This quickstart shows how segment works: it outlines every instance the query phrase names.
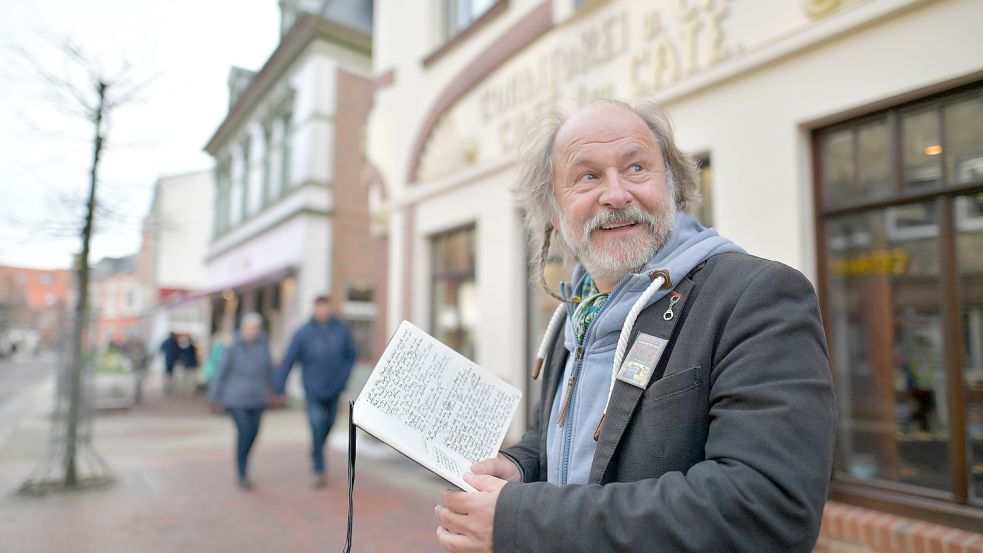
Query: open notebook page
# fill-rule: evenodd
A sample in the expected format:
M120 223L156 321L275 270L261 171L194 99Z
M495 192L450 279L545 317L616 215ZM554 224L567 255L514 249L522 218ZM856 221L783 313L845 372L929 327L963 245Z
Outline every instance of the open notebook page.
M474 490L462 477L474 462L497 455L521 396L520 391L459 354L407 321L403 321L397 329L355 403L354 423L361 428L461 489Z

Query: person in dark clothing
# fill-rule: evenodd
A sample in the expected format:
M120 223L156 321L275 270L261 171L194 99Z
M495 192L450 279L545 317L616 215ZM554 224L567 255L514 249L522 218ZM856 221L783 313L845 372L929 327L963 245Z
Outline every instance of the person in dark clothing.
M236 454L239 487L248 490L252 485L247 474L248 457L259 430L262 414L269 401L274 385L274 370L267 339L262 332L262 317L255 312L243 316L240 331L232 345L227 348L209 391L209 399L215 412L222 407L231 415L237 431Z
M189 397L193 395L199 364L197 346L193 339L190 335L183 335L178 338L179 351L177 360L183 369L179 378L181 394Z
M323 296L316 298L312 319L300 327L294 334L278 375L277 382L277 392L283 394L288 376L294 364L299 361L303 368L302 379L312 436L312 447L311 452L315 476L314 487L319 488L325 485L325 472L324 445L335 419L338 399L347 382L356 358L356 350L349 327L334 315L329 298Z
M178 335L174 332L170 332L168 336L161 345L159 349L162 353L164 357L165 380L164 387L164 392L169 395L173 391L174 367L181 354L181 348L178 342Z

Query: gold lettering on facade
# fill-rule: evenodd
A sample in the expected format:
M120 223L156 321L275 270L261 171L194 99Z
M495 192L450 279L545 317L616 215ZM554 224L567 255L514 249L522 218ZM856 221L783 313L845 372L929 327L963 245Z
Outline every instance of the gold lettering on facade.
M617 96L627 94L617 85L623 70L627 69L627 93L632 95L647 94L671 85L712 65L730 58L741 46L731 43L724 27L730 16L729 0L675 0L670 6L654 8L639 14L626 7L597 19L581 30L564 35L554 46L521 65L492 79L476 96L481 120L497 131L499 144L506 151L512 151L534 122L535 115L553 106L559 97L573 97L581 101L603 95ZM602 74L599 80L597 69L621 63L616 75Z
M725 5L715 9L711 6L711 10L708 20L708 36L710 48L709 55L709 64L715 64L728 59L731 55L731 50L724 45L726 37L722 24L730 15L729 7Z
M731 0L720 2L705 0L698 2L690 0L676 0L674 14L679 28L677 36L670 36L662 23L661 14L656 8L642 16L642 36L644 44L641 48L634 48L629 64L629 73L631 89L634 94L639 95L661 89L716 63L726 60L732 55L732 48L727 45L727 38L723 26L730 16L728 4Z

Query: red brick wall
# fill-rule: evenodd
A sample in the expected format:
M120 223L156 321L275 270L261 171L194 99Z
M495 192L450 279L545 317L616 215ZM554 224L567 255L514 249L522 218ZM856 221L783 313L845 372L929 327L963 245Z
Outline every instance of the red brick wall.
M820 538L814 551L818 553L983 553L983 535L966 531L830 501L826 504Z
M338 76L337 112L335 119L335 171L332 184L334 203L332 225L331 295L338 307L345 301L348 285L372 285L375 281L375 254L376 244L371 236L368 203L368 185L363 176L364 158L363 150L364 127L371 102L373 85L369 80L339 69Z

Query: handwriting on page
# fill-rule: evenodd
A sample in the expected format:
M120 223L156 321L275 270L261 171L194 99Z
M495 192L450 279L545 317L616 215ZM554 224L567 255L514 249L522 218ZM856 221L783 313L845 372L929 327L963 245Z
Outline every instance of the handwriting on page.
M500 437L499 432L507 423L518 398L501 390L492 383L482 378L478 368L469 362L455 365L450 353L444 351L422 336L407 332L397 337L398 344L384 366L377 368L378 377L366 397L371 405L387 415L400 420L409 427L421 433L431 454L438 449L431 446L439 444L473 462L494 454ZM460 468L443 454L435 454L442 466L460 474Z

